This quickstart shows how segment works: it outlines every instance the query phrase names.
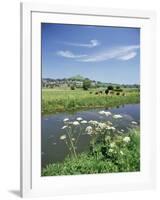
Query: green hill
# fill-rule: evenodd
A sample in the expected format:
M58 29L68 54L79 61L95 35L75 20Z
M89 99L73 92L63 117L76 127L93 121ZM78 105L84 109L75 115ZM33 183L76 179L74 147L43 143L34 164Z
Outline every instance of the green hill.
M80 75L76 75L76 76L71 77L68 79L79 81L83 81L85 78L84 77Z

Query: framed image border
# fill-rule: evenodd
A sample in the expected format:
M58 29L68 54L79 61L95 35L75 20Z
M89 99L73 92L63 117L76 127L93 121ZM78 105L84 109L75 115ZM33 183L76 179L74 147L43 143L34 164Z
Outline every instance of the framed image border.
M97 8L77 7L73 7L54 5L41 4L27 3L21 3L21 175L20 173L21 181L20 179L21 185L21 196L27 197L32 196L44 196L57 195L52 188L44 189L33 188L32 181L33 176L32 171L32 39L32 13L40 13L40 12L60 14L64 15L68 15L93 16L112 17L125 18L142 19L149 20L152 28L153 28L151 35L151 49L153 50L152 55L152 63L155 67L155 40L154 38L156 17L154 11L141 11L131 10L115 9ZM152 180L150 180L150 184L144 185L144 188L140 187L139 189L154 188L155 186L155 166L153 166L156 161L154 155L152 166L153 173L152 176ZM156 154L155 153L155 149L151 147L152 153ZM155 89L153 89L152 93L155 97ZM155 78L155 69L154 67L153 72ZM155 144L155 133L153 139ZM88 192L92 192L92 190L88 189ZM153 109L155 113L155 104ZM77 195L82 192L76 192ZM138 189L138 187L136 187L132 189ZM155 83L151 84L155 86ZM61 194L67 194L66 192ZM70 191L68 194L72 192Z

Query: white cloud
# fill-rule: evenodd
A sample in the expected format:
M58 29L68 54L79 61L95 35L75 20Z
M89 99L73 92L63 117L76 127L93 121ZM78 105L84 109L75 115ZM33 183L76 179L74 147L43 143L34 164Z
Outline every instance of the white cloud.
M88 55L80 55L74 54L70 51L59 51L58 50L57 55L67 58L81 58L86 56Z
M91 55L88 55L88 56L84 58L78 59L78 61L83 62L99 62L111 59L116 59L125 60L123 61L131 59L135 57L137 53L136 52L137 49L139 49L139 46L137 45L130 45L132 46L128 46L118 47L108 50Z
M120 57L117 59L124 60L129 60L135 57L137 54L136 52L131 52L128 54Z
M88 48L92 48L100 45L100 42L97 40L90 40L90 42L88 43L75 43L65 42L65 44L73 46L84 47Z
M120 60L125 61L129 60L133 58L137 55L137 50L139 49L139 45L132 45L128 46L125 46L117 47L107 50L95 53L96 54L90 54L86 55L82 54L75 54L70 51L66 50L67 51L62 51L62 50L57 52L57 55L67 58L73 59L80 62L100 62L112 59Z

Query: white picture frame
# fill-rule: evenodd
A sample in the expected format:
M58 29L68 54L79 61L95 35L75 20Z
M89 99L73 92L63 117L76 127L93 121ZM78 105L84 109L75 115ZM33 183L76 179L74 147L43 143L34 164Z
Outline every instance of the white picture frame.
M155 74L155 13L152 11L144 11L116 9L111 9L95 7L73 7L53 5L28 3L22 3L21 6L21 196L25 197L44 196L53 196L58 195L77 194L94 193L114 191L121 191L136 190L151 189L155 188L156 169L155 168L156 164L155 155L156 149L155 144L155 120L155 99ZM137 27L141 28L141 170L140 172L109 174L87 175L71 176L41 177L40 171L41 167L40 163L41 155L40 151L41 145L40 127L41 123L41 114L40 110L41 100L41 52L40 23L43 22L97 25L119 26L130 27Z

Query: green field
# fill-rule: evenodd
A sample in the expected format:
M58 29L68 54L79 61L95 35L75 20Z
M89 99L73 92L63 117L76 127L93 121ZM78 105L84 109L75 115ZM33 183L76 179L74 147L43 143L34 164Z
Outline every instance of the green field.
M75 90L72 90L68 88L56 88L52 89L42 89L42 114L57 113L55 112L72 111L82 109L92 108L103 107L112 107L127 104L139 103L140 101L140 95L138 89L135 88L131 89L123 88L123 92L121 92L118 96L116 91L115 93L111 95L111 94L107 95L105 94L104 89L92 89L85 91L86 90L76 88ZM101 94L94 94L98 91L103 91L103 93ZM122 96L124 92L125 96Z

